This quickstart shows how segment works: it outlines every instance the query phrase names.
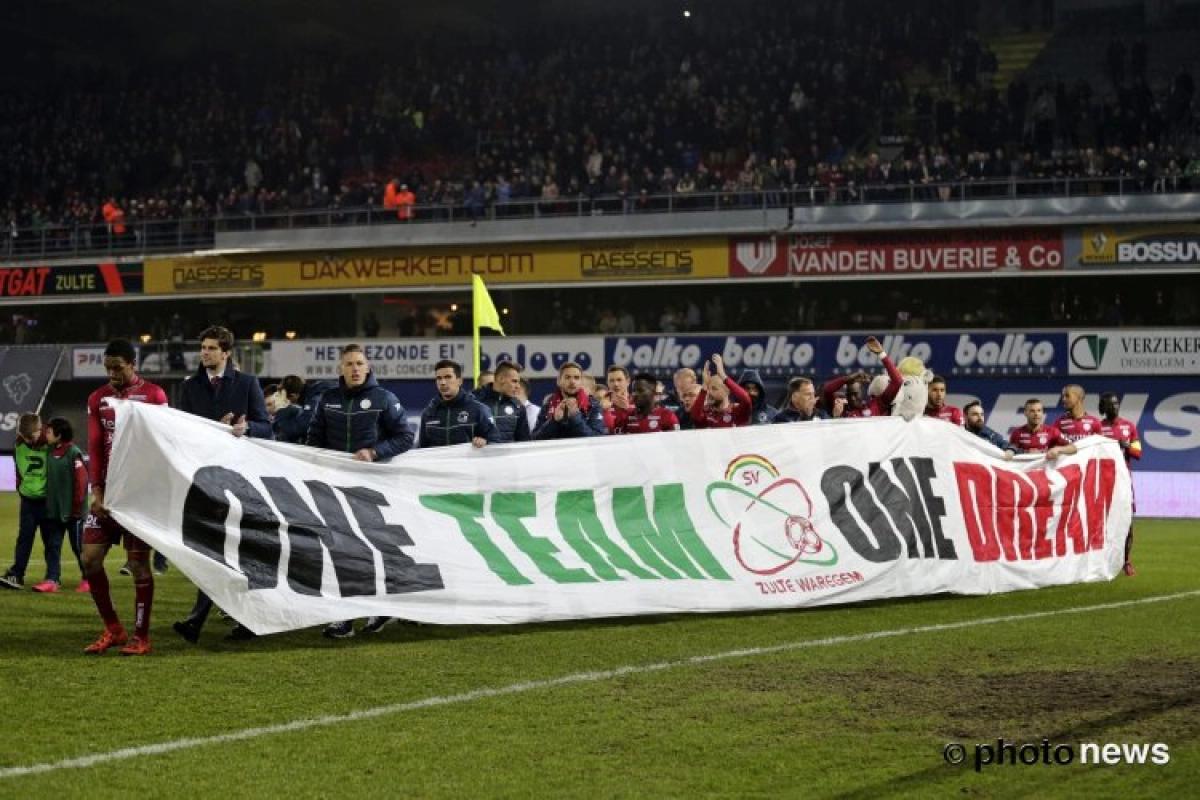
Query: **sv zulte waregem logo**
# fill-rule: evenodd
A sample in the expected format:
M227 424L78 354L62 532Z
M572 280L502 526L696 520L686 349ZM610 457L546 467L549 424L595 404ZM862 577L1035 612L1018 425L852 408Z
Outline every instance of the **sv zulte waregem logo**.
M800 482L792 478L782 477L770 461L760 455L746 454L734 458L727 467L724 480L711 483L706 492L709 506L721 522L732 529L734 553L740 565L749 572L762 575L773 575L797 563L830 566L837 563L838 555L833 545L822 538L812 523L813 505L808 492Z

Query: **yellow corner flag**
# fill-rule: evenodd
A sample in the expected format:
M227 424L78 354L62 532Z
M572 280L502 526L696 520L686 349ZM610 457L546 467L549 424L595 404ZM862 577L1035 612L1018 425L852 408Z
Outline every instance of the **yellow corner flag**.
M480 329L485 327L496 331L505 336L498 312L481 277L476 274L473 278L473 355L474 379L478 381L481 369L481 358Z

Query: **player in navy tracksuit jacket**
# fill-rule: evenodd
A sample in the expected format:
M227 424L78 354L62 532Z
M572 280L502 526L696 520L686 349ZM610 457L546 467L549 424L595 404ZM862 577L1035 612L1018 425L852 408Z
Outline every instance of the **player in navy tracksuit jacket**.
M419 426L417 447L426 448L471 443L478 447L488 443L501 443L502 439L488 408L462 387L461 369L456 362L439 362L435 378L439 394L431 400L422 413ZM456 375L453 367L458 367Z

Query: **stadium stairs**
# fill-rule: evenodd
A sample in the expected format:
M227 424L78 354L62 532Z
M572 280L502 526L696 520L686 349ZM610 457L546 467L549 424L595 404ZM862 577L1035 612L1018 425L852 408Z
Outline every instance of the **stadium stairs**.
M986 41L987 46L994 52L997 60L997 69L992 80L992 86L1003 94L1012 80L1026 71L1038 58L1052 38L1051 31L1035 30L1014 30L1000 32L989 37Z

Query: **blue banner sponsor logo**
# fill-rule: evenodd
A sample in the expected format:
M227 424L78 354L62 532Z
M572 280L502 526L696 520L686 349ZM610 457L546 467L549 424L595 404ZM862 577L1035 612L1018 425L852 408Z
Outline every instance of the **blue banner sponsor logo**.
M616 337L607 340L605 350L607 364L624 366L632 371L645 371L665 374L681 368L700 369L713 354L720 354L731 374L746 369L755 369L770 375L787 375L803 373L814 369L818 337L782 335L752 336L694 336Z
M865 346L865 336L844 334L811 335L653 336L607 338L605 350L606 363L663 375L683 367L698 369L714 354L721 354L730 373L752 368L761 372L764 377L785 378L795 375L824 376L881 368L880 360ZM935 373L958 376L1022 375L1051 376L1067 373L1067 337L1065 333L920 333L889 334L879 338L886 354L896 362L910 356L920 359Z

